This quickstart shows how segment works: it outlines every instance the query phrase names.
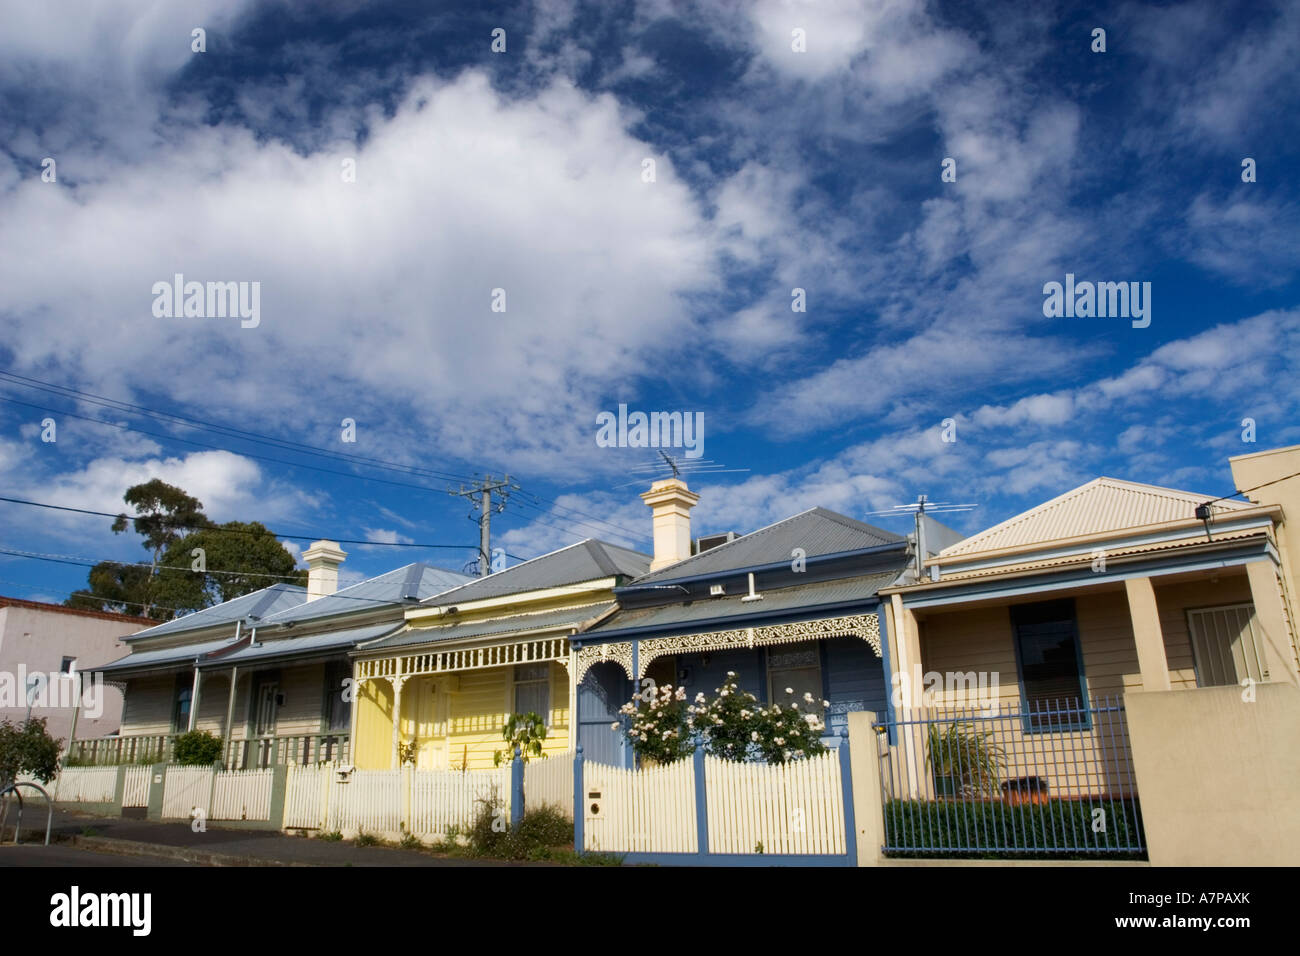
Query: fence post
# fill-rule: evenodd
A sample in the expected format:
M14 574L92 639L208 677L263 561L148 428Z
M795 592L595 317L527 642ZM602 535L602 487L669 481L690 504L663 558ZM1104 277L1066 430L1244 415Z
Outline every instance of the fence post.
M520 748L516 746L511 766L511 790L510 805L511 825L512 829L518 826L524 816L524 762L522 758Z
M705 768L704 751L702 747L697 747L694 752L693 762L698 853L702 856L707 856L709 852L709 835L707 815L707 800L705 780Z
M583 854L584 846L584 827L585 805L583 762L583 746L579 744L575 748L573 777L574 785L574 852L579 855Z
M273 771L268 822L269 829L282 830L286 804L288 776L290 765L275 766Z
M125 796L125 782L127 769L126 765L119 764L117 768L117 777L115 787L115 794L114 801L120 813Z
M401 804L400 809L399 830L404 833L409 833L411 829L411 804L414 767L408 762L402 766L400 773Z
M877 866L882 860L881 846L885 843L883 797L880 776L880 756L878 739L874 727L877 717L872 711L850 712L847 716L849 774L852 784L845 794L846 834L852 833L853 842L849 855L856 855L856 866ZM845 773L843 761L840 772ZM892 722L887 720L887 729ZM853 821L852 827L847 823Z
M855 809L853 800L854 790L852 774L849 734L847 726L841 728L838 755L841 779L847 861L849 865L857 865L857 833L855 819Z
M151 766L150 787L146 815L149 820L157 821L162 820L163 802L166 780L167 763L158 763Z
M329 821L329 799L334 771L333 764L324 766L321 776L322 783L321 785L320 800L318 804L320 815L320 830L323 832L327 830Z

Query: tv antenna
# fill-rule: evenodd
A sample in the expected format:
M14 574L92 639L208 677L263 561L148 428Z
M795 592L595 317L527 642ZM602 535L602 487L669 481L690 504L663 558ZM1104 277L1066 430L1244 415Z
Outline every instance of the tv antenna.
M625 469L628 474L638 476L634 480L613 486L617 488L643 484L647 478L656 479L663 477L671 477L677 479L694 475L749 472L751 469L731 469L720 463L709 459L672 456L660 449L657 453L659 458Z
M869 516L899 516L911 513L914 517L915 571L919 582L924 576L924 564L927 553L923 515L971 511L980 505L973 503L960 503L930 502L927 495L920 494L916 502L892 506L887 509L865 513Z

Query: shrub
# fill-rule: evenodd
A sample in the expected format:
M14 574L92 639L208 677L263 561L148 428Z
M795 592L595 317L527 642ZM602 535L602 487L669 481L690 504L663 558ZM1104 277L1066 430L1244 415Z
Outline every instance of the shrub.
M480 800L478 810L468 833L469 855L516 860L552 860L552 848L567 848L572 844L573 824L560 810L552 806L544 805L524 813L517 827L511 827L499 796L494 792L490 798Z
M929 728L926 745L926 758L936 779L948 778L957 782L960 796L998 796L1003 757L1003 751L991 741L992 731L978 731L968 722L955 722L942 732L936 724Z
M823 753L827 750L820 738L825 726L816 711L817 700L805 693L803 711L798 701L762 703L753 694L738 687L736 672L731 671L711 702L701 691L688 706L684 689L667 686L650 689L619 709L623 719L612 726L621 730L638 755L665 764L691 756L699 745L711 755L734 761L763 761L778 764Z
M1013 805L996 800L886 800L884 811L888 855L898 857L1045 858L1106 854L1110 858L1141 858L1144 854L1128 849L1144 842L1139 808L1135 800L1075 800L1049 799L1042 803ZM1093 810L1099 807L1106 810L1106 832L1093 832Z
M687 704L685 690L666 684L661 687L651 687L636 699L620 708L622 720L614 723L613 728L621 731L638 756L666 764L691 756L695 749L695 708ZM637 708L637 700L643 701L644 706Z
M494 751L494 765L499 767L503 762L510 763L516 749L520 750L523 761L527 763L530 758L542 756L542 746L547 734L547 729L544 719L533 711L522 714L511 714L503 726L502 738L508 743L506 749Z
M359 829L354 843L358 846L377 846L383 843L376 835L368 833Z
M46 722L44 718L29 719L20 729L7 719L0 721L0 789L9 786L19 775L28 775L43 783L48 783L59 771L62 740L50 737L45 728Z
M221 761L222 739L209 732L195 730L177 736L174 743L174 762L183 765L210 765Z
M341 832L337 830L332 831L324 831L318 834L318 839L328 842L338 842L342 841L343 837Z

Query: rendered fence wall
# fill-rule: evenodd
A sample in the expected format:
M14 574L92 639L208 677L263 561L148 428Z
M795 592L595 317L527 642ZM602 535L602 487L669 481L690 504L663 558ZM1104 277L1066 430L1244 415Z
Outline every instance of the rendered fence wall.
M696 853L698 849L694 770L693 761L683 760L667 766L635 770L590 763L584 765L584 790L588 796L584 809L583 846L588 851L613 852Z
M106 803L116 800L117 767L108 767L73 767L62 770L53 786L47 788L56 801L69 802Z
M122 807L127 808L142 808L148 806L153 767L147 766L132 766L126 768Z
M480 801L495 799L504 807L508 818L510 799L510 767L505 767L488 771L408 771L410 791L410 817L408 829L416 835L444 835L451 826L464 828L471 824L480 807Z
M214 772L210 767L169 766L165 771L162 816L166 818L189 818L194 808L202 809L206 815L210 810Z
M566 815L572 817L573 811L573 757L567 754L559 754L552 757L533 760L526 764L524 770L525 807L530 810L546 805L557 807Z
M269 820L274 769L216 773L210 819L219 820Z
M846 852L843 794L839 755L833 751L814 757L781 765L732 762L712 757L705 757L705 784L709 841L708 850L713 853L746 854L760 851L767 854L841 854Z

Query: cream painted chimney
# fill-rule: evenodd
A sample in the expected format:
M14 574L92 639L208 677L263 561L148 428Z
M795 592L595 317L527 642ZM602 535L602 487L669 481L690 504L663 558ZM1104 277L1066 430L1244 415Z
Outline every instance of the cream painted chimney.
M699 501L699 495L690 491L685 482L676 477L654 482L650 490L639 495L652 510L653 530L653 559L649 569L652 572L676 563L691 556L691 526L689 512Z
M340 548L339 543L329 540L319 540L312 543L302 556L309 568L307 591L307 602L333 594L338 588L338 569L346 557L346 553Z

